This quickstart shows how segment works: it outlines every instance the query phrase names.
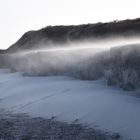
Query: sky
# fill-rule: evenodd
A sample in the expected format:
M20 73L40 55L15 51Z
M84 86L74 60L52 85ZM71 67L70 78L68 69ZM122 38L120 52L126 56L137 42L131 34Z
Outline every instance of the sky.
M49 25L62 25L81 24L101 22L106 22L116 20L131 19L140 17L140 7L139 9L140 1L138 0L0 0L0 49L5 49L7 48L15 42L26 32L30 30L36 30L45 27Z

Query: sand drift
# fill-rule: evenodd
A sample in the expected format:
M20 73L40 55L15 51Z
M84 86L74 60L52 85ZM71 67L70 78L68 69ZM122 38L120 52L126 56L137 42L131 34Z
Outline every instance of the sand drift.
M1 70L0 75L0 107L18 113L28 113L35 117L39 116L48 118L55 117L59 120L67 121L71 122L77 119L79 123L80 122L89 124L89 126L98 128L107 131L115 133L118 132L126 138L132 138L135 140L139 140L140 136L139 132L140 128L139 120L140 116L140 110L139 112L140 104L140 99L131 95L135 95L140 92L140 91L130 92L124 92L119 89L115 88L110 88L104 84L103 80L93 81L83 81L63 76L37 77L23 77L21 73L9 73Z

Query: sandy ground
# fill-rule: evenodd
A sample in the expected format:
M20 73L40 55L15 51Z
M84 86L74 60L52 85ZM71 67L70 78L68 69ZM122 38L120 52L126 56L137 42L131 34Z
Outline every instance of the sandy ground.
M90 127L101 130L105 132L114 133L118 133L122 136L127 139L140 140L140 135L139 131L140 129L140 120L139 122L140 114L140 98L132 96L137 93L131 92L125 92L120 89L115 88L106 86L102 81L83 81L72 79L74 78L60 76L42 77L24 77L19 73L11 73L1 70L0 73L0 107L14 112L15 113L26 113L33 117L40 117L47 118L56 117L58 121L70 123L77 119L79 123L86 124ZM140 93L140 90L135 92Z

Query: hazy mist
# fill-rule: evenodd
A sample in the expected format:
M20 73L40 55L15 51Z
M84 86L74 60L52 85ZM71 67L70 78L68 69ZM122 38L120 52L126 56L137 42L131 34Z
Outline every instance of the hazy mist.
M43 46L39 47L41 49L18 52L7 55L9 56L6 55L5 59L7 59L7 67L9 67L14 71L22 71L27 74L34 75L53 75L53 74L57 75L66 74L71 75L75 72L77 77L79 72L80 71L84 71L85 69L92 72L91 68L92 69L96 69L97 73L95 74L98 78L98 72L102 71L106 67L108 67L107 65L101 64L108 61L110 57L110 50L111 48L131 44L136 44L140 43L140 41L138 38L130 39L124 39L120 38L122 39L117 39L115 40L111 39L102 41L92 42L80 42L70 43L63 45L57 45L50 47L47 49L42 49L47 47ZM92 75L88 76L92 79ZM100 67L100 64L102 68L97 68ZM101 76L101 72L99 75Z

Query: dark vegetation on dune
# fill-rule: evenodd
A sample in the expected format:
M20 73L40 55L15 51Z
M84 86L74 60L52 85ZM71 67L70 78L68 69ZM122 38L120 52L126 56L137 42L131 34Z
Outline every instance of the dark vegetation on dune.
M58 26L49 26L44 28L37 31L30 31L26 33L14 44L9 47L6 51L9 52L13 52L22 50L37 49L41 46L45 45L47 48L50 47L55 44L63 44L68 42L75 41L87 40L87 39L95 41L98 39L104 39L110 37L120 37L120 36L125 38L128 37L136 36L140 36L140 18L132 20L115 21L107 23L101 23L101 22L94 24L75 25L63 26L64 25Z
M66 75L75 77L80 79L87 80L95 80L101 78L105 79L106 83L109 85L114 85L122 88L125 90L134 90L140 87L140 44L135 44L119 47L115 47L110 49L103 52L98 53L94 55L85 56L86 52L85 50L76 50L73 52L33 52L25 54L20 53L24 50L28 51L34 49L39 49L40 47L45 45L46 48L49 48L57 44L65 44L69 42L84 40L93 40L93 42L97 40L102 40L106 38L113 37L120 37L120 36L124 38L129 37L140 36L140 19L133 20L116 21L108 23L102 23L82 25L62 26L49 26L40 30L36 31L30 31L24 34L16 43L11 46L6 50L0 50L0 68L9 68L13 71L20 71L24 72L24 75L41 75L45 76L50 75Z

